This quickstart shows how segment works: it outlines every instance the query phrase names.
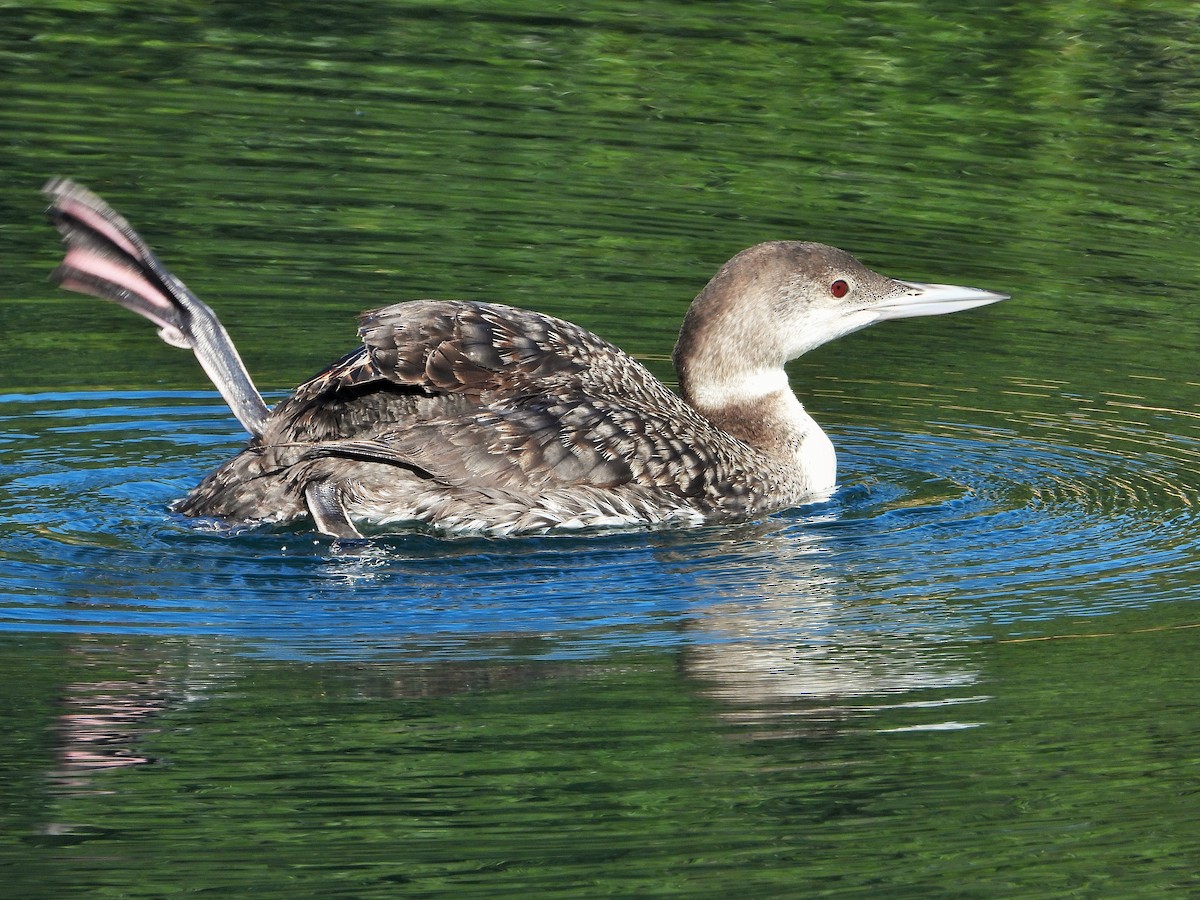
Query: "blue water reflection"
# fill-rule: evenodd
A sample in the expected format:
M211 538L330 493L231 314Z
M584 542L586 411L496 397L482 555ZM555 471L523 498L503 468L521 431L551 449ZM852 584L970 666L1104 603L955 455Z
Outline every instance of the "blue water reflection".
M16 631L205 636L236 640L253 652L285 658L378 658L578 657L640 647L722 646L727 656L787 655L793 668L828 645L846 655L857 644L900 658L918 644L962 641L996 633L1037 632L1039 622L1069 615L1092 616L1188 596L1196 544L1194 491L1184 486L1190 454L1168 456L1133 467L1121 453L1019 437L1011 430L939 423L926 435L847 425L836 434L844 465L840 493L825 503L740 526L491 540L411 533L343 543L297 529L225 530L170 514L168 505L239 444L212 396L202 393L80 393L0 398L5 443L0 446L0 475L4 480L0 628Z

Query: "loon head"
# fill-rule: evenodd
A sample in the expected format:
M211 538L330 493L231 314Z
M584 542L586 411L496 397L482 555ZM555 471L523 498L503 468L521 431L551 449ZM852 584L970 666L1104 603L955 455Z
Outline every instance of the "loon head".
M756 245L736 255L719 270L693 302L686 314L673 357L685 399L701 410L755 399L788 388L783 364L827 342L880 321L961 311L1006 299L1007 295L968 287L901 281L872 271L847 252L825 244L795 241L776 241Z

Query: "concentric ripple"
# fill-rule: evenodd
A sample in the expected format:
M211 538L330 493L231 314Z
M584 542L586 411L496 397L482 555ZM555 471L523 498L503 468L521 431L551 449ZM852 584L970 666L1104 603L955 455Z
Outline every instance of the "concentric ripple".
M500 540L446 540L412 533L348 547L299 530L212 531L170 514L167 506L240 445L219 399L207 393L89 393L0 397L0 630L219 636L266 653L290 656L354 656L384 652L418 656L567 655L641 646L717 646L747 641L787 645L792 663L831 644L888 644L902 660L911 642L959 640L982 634L1038 633L1040 622L1065 615L1093 616L1186 596L1194 590L1200 455L1186 428L1168 414L1159 430L1077 414L1003 427L940 422L922 431L855 426L830 429L840 449L842 489L830 502L743 526ZM952 665L936 677L955 682Z
M1198 492L1194 450L1177 446L1175 455L1158 452L1129 455L1117 449L1095 449L946 424L932 434L918 435L860 429L846 434L848 478L863 485L844 494L846 506L836 526L869 540L873 572L884 566L899 597L948 588L994 622L1018 622L1065 615L1098 615L1131 605L1183 597L1194 583L1189 571L1195 560ZM1086 441L1089 432L1077 429L1074 439Z

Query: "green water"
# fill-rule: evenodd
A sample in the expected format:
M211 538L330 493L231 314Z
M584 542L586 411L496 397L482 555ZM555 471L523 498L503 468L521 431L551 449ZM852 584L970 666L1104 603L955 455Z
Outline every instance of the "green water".
M1200 13L1188 3L600 3L576 9L529 3L73 3L0 4L0 704L0 880L15 897L156 897L189 892L245 896L1190 896L1200 891L1200 581L1195 573L1200 519L1195 233L1200 225ZM75 176L114 203L228 326L259 386L277 396L353 346L357 311L416 296L501 300L574 319L640 356L663 378L682 310L717 267L744 246L774 237L828 241L897 278L979 285L1015 298L983 310L874 328L820 349L792 366L793 385L840 447L842 491L831 505L729 530L498 542L398 538L350 559L308 534L201 534L164 510L240 443L195 363L122 310L48 285L60 248L37 191L49 175Z

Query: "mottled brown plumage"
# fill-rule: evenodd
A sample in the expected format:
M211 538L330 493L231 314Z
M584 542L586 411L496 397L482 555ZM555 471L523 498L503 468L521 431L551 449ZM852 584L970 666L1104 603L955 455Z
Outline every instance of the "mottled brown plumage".
M52 217L69 247L57 276L63 286L117 301L155 322L167 341L192 348L252 437L246 449L212 473L175 507L185 514L248 524L310 519L325 533L354 537L362 526L384 528L422 523L449 531L506 534L561 528L706 522L755 516L820 497L834 487L833 446L788 388L782 365L809 348L883 318L953 311L1004 298L974 289L901 283L871 271L837 248L806 242L770 242L744 251L724 266L695 300L683 324L675 354L683 397L670 391L632 357L583 328L547 315L497 304L418 300L367 312L360 320L360 346L267 411L217 317L160 264L125 220L87 190L68 181L48 183Z
M424 520L433 508L442 527L469 530L479 520L516 515L516 524L490 524L482 530L532 530L566 524L605 524L610 520L658 521L740 517L770 509L769 498L790 478L748 446L720 432L625 353L578 326L550 316L496 304L422 301L400 304L365 314L359 331L365 345L296 390L272 411L263 434L238 456L210 476L179 505L182 512L237 521L260 519L263 490L271 483L315 480L341 482L340 497L351 519L385 523ZM341 477L348 467L358 473L352 481Z

